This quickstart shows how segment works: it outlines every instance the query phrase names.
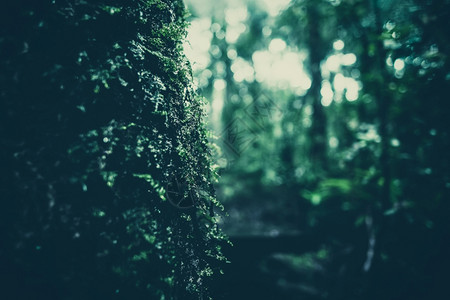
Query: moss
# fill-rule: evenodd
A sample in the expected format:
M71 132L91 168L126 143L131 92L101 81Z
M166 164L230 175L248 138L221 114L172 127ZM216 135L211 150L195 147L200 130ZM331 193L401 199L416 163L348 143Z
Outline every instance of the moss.
M24 244L24 255L11 258L61 286L72 298L109 298L118 290L120 295L129 299L162 298L196 299L206 295L208 278L216 269L220 251L215 246L223 238L209 215L211 205L218 205L209 178L212 178L201 99L195 96L190 67L182 52L181 42L185 35L184 7L181 1L129 1L125 7L121 1L95 2L68 0L44 3L41 7L30 2L29 7L17 5L9 13L15 17L2 19L6 26L1 32L0 46L11 50L0 58L2 92L2 138L13 146L1 150L7 162L2 169L2 178L19 178L7 184L2 182L1 190L7 190L12 203L7 216L9 233L5 244L12 252L16 244L27 240L23 232L31 232L37 243ZM190 210L180 210L165 200L172 181L182 182L181 194L194 198ZM38 241L45 259L41 261L25 254L35 248ZM24 42L30 46L27 52L22 54ZM87 289L95 283L98 290ZM40 176L28 174L33 169ZM26 218L22 211L30 211Z

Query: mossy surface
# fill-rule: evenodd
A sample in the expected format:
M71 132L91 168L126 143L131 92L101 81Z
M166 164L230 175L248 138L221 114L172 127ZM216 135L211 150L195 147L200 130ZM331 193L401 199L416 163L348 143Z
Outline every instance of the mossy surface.
M63 1L20 1L1 5L0 38L0 131L1 157L0 186L2 197L1 228L4 239L0 253L12 275L7 282L8 290L20 299L30 297L30 290L22 287L40 287L36 295L58 299L109 299L115 297L126 299L196 299L206 295L207 282L222 256L217 245L224 238L215 225L212 207L216 202L211 182L214 178L203 121L203 101L193 91L190 64L181 52L181 43L185 35L184 7L182 1L95 1L67 0Z

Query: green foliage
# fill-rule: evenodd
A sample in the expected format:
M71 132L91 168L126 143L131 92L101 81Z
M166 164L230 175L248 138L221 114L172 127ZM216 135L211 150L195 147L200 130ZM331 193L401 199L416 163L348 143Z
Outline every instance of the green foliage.
M224 259L217 245L225 238L217 227L211 210L217 204L211 182L213 178L203 120L203 103L193 90L190 66L181 51L181 42L185 35L184 7L182 1L90 1L68 0L1 4L0 55L0 77L1 93L0 112L1 174L0 189L2 193L1 232L2 236L1 263L12 276L2 282L5 288L1 293L16 293L16 299L48 298L55 299L107 299L117 297L121 299L194 299L206 297L210 276L218 271L218 261ZM174 206L167 199L171 193L184 196L189 205L184 210ZM30 287L38 285L43 288L35 293ZM173 181L184 183L174 187Z

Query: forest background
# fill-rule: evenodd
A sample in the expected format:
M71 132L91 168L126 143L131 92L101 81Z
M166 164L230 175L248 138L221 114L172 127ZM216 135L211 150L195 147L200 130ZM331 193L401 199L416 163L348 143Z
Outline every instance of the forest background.
M217 144L216 160L221 176L216 189L228 215L222 218L222 226L236 246L227 253L232 263L229 268L228 283L220 288L230 299L439 299L448 293L445 284L450 261L448 257L450 232L448 219L450 187L449 85L450 1L365 0L216 1L186 0L192 14L186 51L193 65L196 82L201 92L209 101L208 116L213 141Z

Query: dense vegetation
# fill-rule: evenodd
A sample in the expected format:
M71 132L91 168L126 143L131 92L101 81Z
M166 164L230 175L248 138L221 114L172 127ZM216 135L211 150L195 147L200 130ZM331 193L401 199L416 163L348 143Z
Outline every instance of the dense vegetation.
M182 52L188 18L182 0L89 1L85 0L15 0L0 3L0 299L242 299L363 300L446 299L450 246L450 155L450 110L448 91L450 76L450 0L285 0L286 7L274 12L275 0L192 0L192 28L204 26L200 36L207 41L204 65L190 64ZM206 102L195 92L194 80L209 101L210 135L204 123ZM225 214L215 196L215 187L229 215ZM229 248L222 230L229 234L234 246ZM191 39L191 48L203 44Z
M230 215L224 219L224 227L235 245L229 256L231 261L240 261L237 265L230 264L230 286L238 286L242 290L222 289L229 299L267 298L272 299L443 299L446 292L450 230L448 219L450 195L450 130L448 94L450 75L450 28L447 24L450 17L450 2L446 0L423 1L403 0L294 0L276 15L260 5L263 1L247 1L214 11L214 16L199 15L198 27L210 20L211 41L207 70L199 69L196 76L205 95L212 100L212 116L220 109L221 120L212 119L220 149L217 153L217 161L222 168L218 194Z
M206 299L209 277L218 272L218 261L222 260L219 243L223 238L216 225L212 208L216 205L212 183L216 176L210 167L209 149L203 124L203 100L194 93L190 65L183 55L181 43L185 36L185 9L182 1L159 0L139 1L89 1L75 0L47 1L3 1L0 6L0 189L1 198L0 223L1 236L0 251L1 299Z

